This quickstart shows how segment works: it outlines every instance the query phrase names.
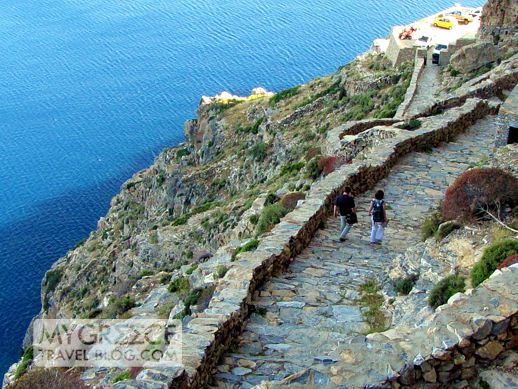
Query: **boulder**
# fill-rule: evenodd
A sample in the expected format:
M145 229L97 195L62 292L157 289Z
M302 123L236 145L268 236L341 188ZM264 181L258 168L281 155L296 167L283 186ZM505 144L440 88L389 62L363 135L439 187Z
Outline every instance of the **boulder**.
M450 61L452 68L461 73L469 73L491 63L495 62L502 57L499 47L489 42L478 42L463 47L454 53L451 57Z

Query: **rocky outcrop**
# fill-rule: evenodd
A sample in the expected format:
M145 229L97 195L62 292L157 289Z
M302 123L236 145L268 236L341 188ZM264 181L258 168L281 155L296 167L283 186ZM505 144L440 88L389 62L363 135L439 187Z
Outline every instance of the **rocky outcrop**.
M516 35L518 32L518 3L514 0L490 0L484 5L483 9L480 32L483 39L489 39L497 44L509 40L513 40L516 44Z
M496 63L501 57L500 49L497 46L490 42L478 42L463 47L454 53L451 57L450 61L452 68L461 73L469 73L487 65Z

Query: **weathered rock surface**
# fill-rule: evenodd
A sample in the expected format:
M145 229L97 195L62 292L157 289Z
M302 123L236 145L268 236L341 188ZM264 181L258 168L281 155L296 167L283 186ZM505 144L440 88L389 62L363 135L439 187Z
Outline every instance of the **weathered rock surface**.
M451 57L450 61L452 68L462 73L469 73L486 65L494 63L501 57L500 49L491 42L478 42L463 47L454 53Z

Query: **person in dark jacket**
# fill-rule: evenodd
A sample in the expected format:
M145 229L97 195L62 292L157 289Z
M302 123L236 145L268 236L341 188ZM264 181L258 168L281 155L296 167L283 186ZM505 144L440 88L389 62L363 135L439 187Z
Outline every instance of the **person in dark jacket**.
M351 187L346 187L343 194L337 197L334 208L334 218L339 214L341 223L339 240L342 242L346 240L346 237L355 221L356 217L356 208L354 198L351 194Z

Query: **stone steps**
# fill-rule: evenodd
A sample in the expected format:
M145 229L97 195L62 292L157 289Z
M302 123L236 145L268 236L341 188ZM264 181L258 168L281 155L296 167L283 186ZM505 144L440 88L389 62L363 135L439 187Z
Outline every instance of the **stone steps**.
M428 153L414 153L401 160L387 178L378 183L377 187L384 189L390 221L383 246L369 246L370 224L366 213L373 193L361 194L356 199L360 224L353 227L345 243L338 242L339 219L328 219L326 227L318 231L310 244L291 264L288 271L266 282L256 293L252 303L263 311L263 315L252 314L240 341L238 350L226 356L214 376L213 386L225 388L247 388L264 381L278 381L299 371L312 372L312 377L301 375L296 382L313 379L322 384L339 381L340 377L332 368L339 345L354 341L355 336L367 329L355 300L359 297L358 288L370 278L374 278L383 284L387 279L388 268L395 256L402 253L411 245L420 241L420 226L429 209L437 204L447 186L471 164L478 163L484 154L490 153L494 118L489 117L478 122L453 143L449 143Z

